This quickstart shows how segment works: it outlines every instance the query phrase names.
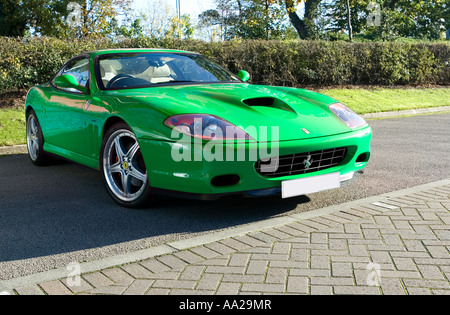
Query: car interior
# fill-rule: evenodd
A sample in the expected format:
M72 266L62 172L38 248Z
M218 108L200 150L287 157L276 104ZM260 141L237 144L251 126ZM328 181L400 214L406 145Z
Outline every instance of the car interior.
M167 83L174 81L174 77L176 75L166 62L156 61L150 61L146 60L147 64L146 67L139 67L138 71L142 69L146 69L140 73L133 70L137 67L126 67L128 71L124 71L124 64L117 60L105 60L100 62L100 69L102 81L105 88L120 88L134 86L143 86L151 84Z

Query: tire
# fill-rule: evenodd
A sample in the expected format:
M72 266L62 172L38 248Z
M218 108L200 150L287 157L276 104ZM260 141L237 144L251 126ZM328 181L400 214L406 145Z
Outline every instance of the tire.
M43 149L44 145L44 139L41 127L35 112L32 109L28 112L27 117L26 130L28 155L32 163L37 166L43 166L48 165L51 159L46 153Z
M105 186L108 192L119 205L129 208L139 208L147 205L150 200L151 190L148 179L147 171L139 145L135 136L129 127L124 123L118 123L111 127L107 132L103 140L101 151L100 163L100 167Z

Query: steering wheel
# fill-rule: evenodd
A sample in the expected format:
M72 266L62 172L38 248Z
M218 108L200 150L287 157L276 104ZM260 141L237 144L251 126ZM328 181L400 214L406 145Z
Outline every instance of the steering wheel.
M114 83L115 83L120 80L126 78L135 78L134 76L126 74L120 74L118 75L117 75L110 80L106 87L108 89L112 87Z

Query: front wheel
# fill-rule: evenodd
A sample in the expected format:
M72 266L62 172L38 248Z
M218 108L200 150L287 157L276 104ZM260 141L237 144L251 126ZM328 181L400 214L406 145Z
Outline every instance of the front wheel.
M113 126L106 134L103 141L101 153L101 169L103 177L107 190L114 200L122 206L132 208L136 208L146 205L150 198L150 186L148 181L147 170L144 161L137 139L129 127L125 123L120 123Z

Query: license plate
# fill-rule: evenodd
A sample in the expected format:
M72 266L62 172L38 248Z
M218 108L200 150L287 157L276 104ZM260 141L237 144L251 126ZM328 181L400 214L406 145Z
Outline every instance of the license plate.
M299 196L318 192L328 190L339 188L341 187L340 177L340 173L333 173L329 174L311 177L294 180L284 181L282 183L282 197L283 199Z

